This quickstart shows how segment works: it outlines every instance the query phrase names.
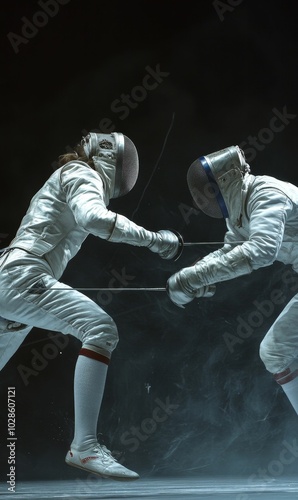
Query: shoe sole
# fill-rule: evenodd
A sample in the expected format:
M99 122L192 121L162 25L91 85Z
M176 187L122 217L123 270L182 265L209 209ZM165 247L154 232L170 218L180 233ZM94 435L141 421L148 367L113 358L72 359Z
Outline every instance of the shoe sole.
M98 472L91 470L87 469L76 464L74 464L66 460L65 459L66 464L73 467L77 468L86 472L88 472L96 475L102 478L107 479L112 479L118 481L131 481L139 479L139 476L135 477L119 476L108 475L102 474Z

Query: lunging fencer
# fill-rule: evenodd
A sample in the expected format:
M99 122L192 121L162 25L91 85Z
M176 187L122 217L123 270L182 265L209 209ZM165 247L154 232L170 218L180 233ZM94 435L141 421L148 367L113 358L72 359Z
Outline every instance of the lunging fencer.
M14 239L2 253L0 260L0 370L7 364L33 326L72 335L81 341L81 348L77 359L74 376L74 437L65 459L67 464L104 477L131 480L139 478L137 473L128 469L116 461L109 450L97 441L97 426L109 362L118 341L117 327L114 321L99 305L83 294L59 281L69 261L76 255L87 236L91 234L110 242L121 243L147 248L164 259L175 258L179 250L179 239L174 232L167 230L153 232L137 225L127 218L108 209L110 199L121 197L128 193L136 183L139 171L138 153L134 143L122 133L102 134L91 132L75 147L73 152L59 157L59 167L33 197Z
M231 146L211 154L200 157L193 162L187 171L187 181L189 190L195 204L204 213L213 218L224 218L226 223L226 231L222 248L212 252L191 266L182 269L171 276L167 283L168 292L172 301L182 308L196 297L208 296L204 291L209 288L209 297L212 286L214 294L217 283L236 278L272 264L276 261L291 265L294 271L298 273L298 187L290 183L265 175L252 175L242 150L237 146ZM297 332L298 312L298 293L288 303L269 329L260 345L260 356L266 367L283 389L295 411L298 415L298 336Z

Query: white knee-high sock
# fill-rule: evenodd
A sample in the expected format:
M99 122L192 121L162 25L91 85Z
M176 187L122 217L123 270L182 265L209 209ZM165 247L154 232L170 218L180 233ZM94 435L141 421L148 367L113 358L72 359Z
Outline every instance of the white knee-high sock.
M298 373L297 364L278 374L274 375L275 380L280 384L282 388L298 416Z
M74 438L72 444L75 448L82 450L87 449L95 443L97 443L97 427L100 409L104 392L105 385L108 366L107 361L101 356L103 360L95 359L93 355L89 357L87 350L83 349L85 353L79 355L76 363L74 381L74 405L75 427Z

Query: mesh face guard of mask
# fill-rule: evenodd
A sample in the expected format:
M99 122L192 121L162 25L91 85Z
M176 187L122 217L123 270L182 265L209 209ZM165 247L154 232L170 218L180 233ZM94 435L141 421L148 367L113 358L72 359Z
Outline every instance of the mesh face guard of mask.
M81 140L81 144L87 157L93 160L96 170L96 163L105 158L114 161L115 167L115 184L113 198L118 198L128 193L134 186L138 177L139 167L138 153L134 144L130 139L121 133L116 132L109 134L104 134L91 132Z
M188 187L194 202L195 206L208 216L215 218L228 218L228 211L223 197L216 180L219 177L230 170L237 169L242 176L251 170L246 162L243 151L237 146L232 146L199 158L192 163L188 170L187 177Z

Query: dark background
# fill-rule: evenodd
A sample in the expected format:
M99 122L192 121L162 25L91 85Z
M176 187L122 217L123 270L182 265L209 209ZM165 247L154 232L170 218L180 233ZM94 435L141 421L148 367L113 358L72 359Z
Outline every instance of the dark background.
M89 237L66 271L64 281L76 287L105 287L116 277L115 286L163 287L171 274L217 248L212 242L222 240L225 229L223 221L210 219L193 209L186 182L187 169L194 158L239 143L247 153L254 174L268 174L297 183L297 9L295 1L174 1L109 2L72 0L59 5L51 0L52 14L39 14L47 2L6 0L2 5L1 28L2 37L1 190L1 246L6 246L13 237L32 196L52 172L58 155L75 145L86 130L121 131L135 142L140 156L140 173L136 186L126 197L111 202L110 209L123 214L150 230L172 228L180 231L186 241L211 242L205 245L186 248L177 262L163 260L145 249L115 244ZM113 316L118 326L121 339L112 359L99 424L100 439L129 467L146 476L175 475L240 475L247 478L263 469L269 478L297 473L297 458L285 466L280 460L282 449L297 438L297 417L283 393L265 369L258 355L259 344L271 324L293 293L284 283L285 266L276 263L251 275L218 285L214 298L195 301L182 310L173 305L164 292L121 292L105 295L95 292L88 293ZM73 337L53 336L62 346L58 354L49 332L34 329L1 373L1 475L4 482L7 467L6 428L7 387L16 386L17 452L17 480L85 478L86 474L67 467L63 461L73 434L73 375L79 344ZM37 352L44 361L44 367L24 380L20 374L20 366L32 369L32 361ZM143 78L159 68L162 74L154 89L144 91ZM291 116L279 132L272 130L272 118L285 109ZM282 291L283 303L273 304L271 298L272 289ZM257 146L248 145L250 136L257 138ZM109 130L102 129L103 119L109 119ZM124 94L130 96L130 105L122 103ZM167 413L156 409L169 404Z

